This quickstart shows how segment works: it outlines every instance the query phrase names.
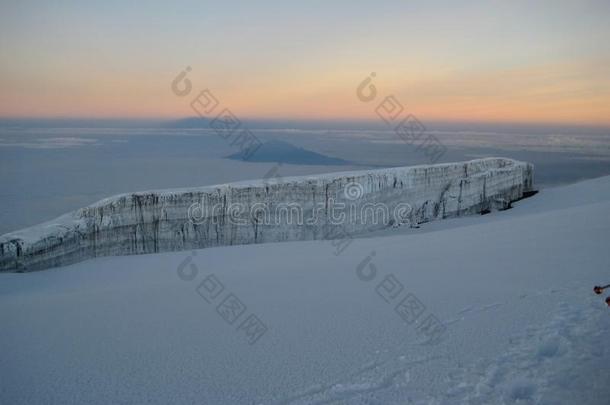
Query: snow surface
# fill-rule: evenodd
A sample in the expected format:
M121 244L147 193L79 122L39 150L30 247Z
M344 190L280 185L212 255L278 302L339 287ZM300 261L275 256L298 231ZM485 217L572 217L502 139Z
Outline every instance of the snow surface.
M610 176L560 188L547 189L507 211L428 224L417 230L387 230L374 237L354 239L340 255L331 241L312 241L211 248L197 251L123 257L106 257L47 271L21 274L0 274L0 404L140 403L259 404L408 404L600 404L610 398L610 311L592 291L593 285L610 282L608 239L610 235ZM425 306L425 314L435 314L447 327L438 344L428 344L417 331L417 322L407 325L376 292L376 286L391 273L405 286L401 296L412 292ZM196 291L201 281L211 273L248 307L245 314L256 314L269 330L252 346L237 323L229 326L216 311L216 303L207 303ZM190 258L199 271L193 281L181 280L176 269ZM375 279L364 282L357 271L368 256L378 272Z

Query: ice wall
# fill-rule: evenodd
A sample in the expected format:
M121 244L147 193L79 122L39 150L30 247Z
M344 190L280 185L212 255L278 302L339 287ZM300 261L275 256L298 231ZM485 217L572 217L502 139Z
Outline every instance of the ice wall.
M138 192L114 196L42 224L0 236L0 271L30 271L65 265L98 256L139 254L229 245L297 240L331 239L403 224L411 225L432 220L508 208L511 202L523 197L533 186L533 168L531 164L504 158L487 158L465 162L336 173L321 175L241 182L195 188Z

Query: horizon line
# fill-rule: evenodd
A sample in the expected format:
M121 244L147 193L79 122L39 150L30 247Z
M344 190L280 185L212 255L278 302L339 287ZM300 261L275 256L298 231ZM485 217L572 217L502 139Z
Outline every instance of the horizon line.
M142 122L155 123L176 123L201 120L202 122L213 120L214 117L183 116L179 117L118 117L114 116L92 117L66 116L0 116L0 124L7 121L24 122L42 122L50 124L64 121L74 123L80 122L101 123L119 122L132 123ZM610 130L610 123L584 123L572 122L530 121L472 120L429 119L431 120L420 120L425 125L457 125L462 126L466 125L481 126L491 125L496 126L532 127L557 127L599 129L605 129ZM272 124L284 123L305 124L347 124L385 127L389 130L393 129L392 125L387 124L379 119L369 118L365 119L359 118L347 118L343 117L333 118L265 117L255 117L239 116L240 120L255 124L267 123Z

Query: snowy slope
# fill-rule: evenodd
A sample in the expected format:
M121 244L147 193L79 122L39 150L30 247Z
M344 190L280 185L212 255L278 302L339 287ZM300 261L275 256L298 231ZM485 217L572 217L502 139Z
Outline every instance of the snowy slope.
M610 398L610 309L591 290L593 285L610 282L608 239L610 235L610 176L556 189L546 189L529 199L518 202L512 210L435 223L400 234L387 231L375 237L354 239L339 255L330 240L212 248L197 251L114 258L106 257L48 271L23 274L0 274L0 404L120 403L291 404L335 403L340 404L471 404L599 404ZM375 288L391 273L405 287L396 300L413 293L425 307L424 316L435 314L447 327L437 344L428 344L418 329L418 321L408 324L394 312L395 300L387 304ZM230 325L216 312L217 303L231 292L248 307L240 319ZM269 329L252 346L238 324L249 314L255 314ZM226 289L210 304L197 293L198 284L212 273ZM185 280L190 273L189 258L198 271L193 281ZM372 263L377 275L365 282L362 270L370 272Z

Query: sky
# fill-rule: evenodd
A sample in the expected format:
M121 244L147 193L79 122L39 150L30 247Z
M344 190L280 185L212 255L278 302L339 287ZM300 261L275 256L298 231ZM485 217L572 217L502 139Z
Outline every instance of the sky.
M200 91L208 88L221 104L239 117L273 119L375 119L375 108L384 97L392 95L410 112L424 120L543 123L610 126L610 3L606 1L314 1L149 1L138 5L120 1L0 1L0 118L180 118L194 115L189 103ZM192 92L180 98L171 91L171 83L188 65ZM372 73L378 96L373 102L362 102L356 95L357 86Z

